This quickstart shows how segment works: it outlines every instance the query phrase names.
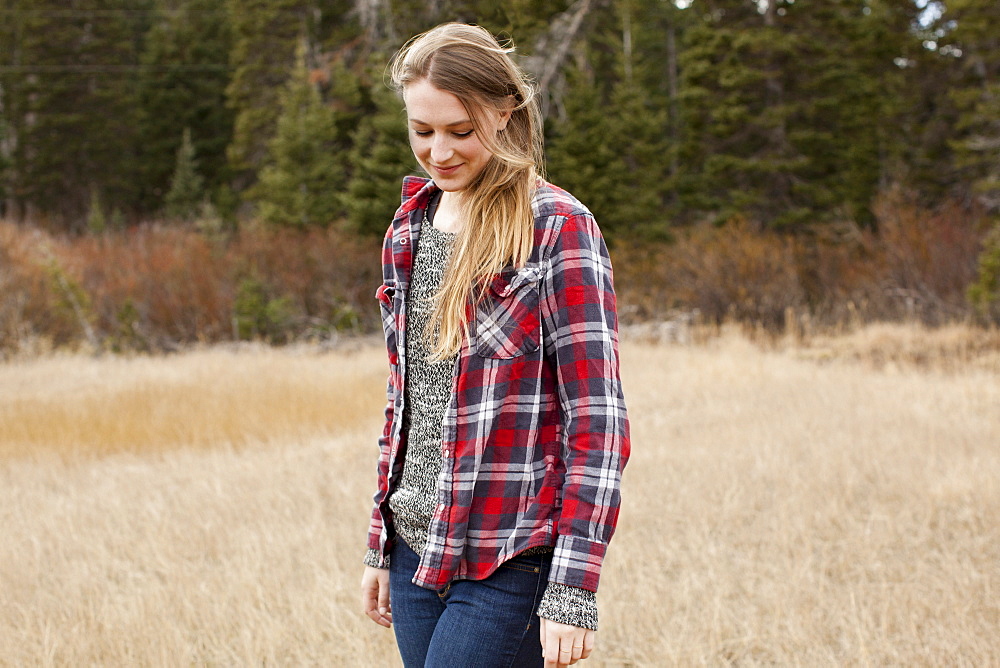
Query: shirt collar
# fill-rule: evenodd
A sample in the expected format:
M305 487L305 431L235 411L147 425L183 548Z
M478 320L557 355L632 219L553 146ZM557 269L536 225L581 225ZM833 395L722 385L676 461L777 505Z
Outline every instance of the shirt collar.
M426 207L430 195L439 190L435 183L430 179L424 177L412 176L407 176L403 178L402 195L402 213L408 213L418 208Z

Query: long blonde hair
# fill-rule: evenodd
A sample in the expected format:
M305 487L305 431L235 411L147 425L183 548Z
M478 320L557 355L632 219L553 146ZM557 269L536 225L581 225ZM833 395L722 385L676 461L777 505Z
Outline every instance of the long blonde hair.
M522 267L530 256L534 241L534 222L531 205L533 192L543 174L542 123L533 86L511 57L513 46L502 46L489 32L481 27L449 22L411 39L394 57L390 67L391 81L400 95L408 85L422 81L455 95L464 105L479 139L492 155L479 174L462 193L464 224L456 239L450 265L435 296L433 310L426 334L432 343L432 358L439 360L458 353L468 332L467 302L483 299L487 279L509 264ZM514 106L504 130L493 134L482 130L487 113L508 111Z

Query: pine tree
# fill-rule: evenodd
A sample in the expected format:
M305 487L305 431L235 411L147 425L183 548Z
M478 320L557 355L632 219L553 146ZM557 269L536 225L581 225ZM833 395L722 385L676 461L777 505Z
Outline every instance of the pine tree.
M868 0L862 4L843 0L809 3L785 0L704 0L694 5L701 19L685 33L685 47L681 56L683 112L686 136L680 162L689 169L683 183L686 206L721 221L734 216L747 217L763 225L796 230L829 220L872 221L871 206L876 191L899 175L899 161L907 154L906 139L898 132L910 103L905 69L913 52L921 47L912 30L917 10L910 0Z
M776 5L781 0L769 0L762 14L757 3L747 0L706 0L691 7L701 15L686 33L681 57L681 98L686 135L680 162L688 166L682 191L686 206L721 222L734 216L749 217L763 223L781 225L802 219L804 208L794 186L794 174L806 161L790 140L787 80L782 75L791 71L798 37L792 33Z
M1000 22L1000 6L992 0L950 0L943 18L946 25L954 25L953 31L946 36L951 52L958 57L962 78L958 86L953 87L952 96L960 113L957 126L958 134L953 143L956 155L956 164L971 187L976 198L991 211L1000 213L1000 32L996 29Z
M324 104L316 87L311 81L305 62L305 50L302 46L294 73L281 94L280 106L281 112L277 122L277 133L270 143L270 163L261 170L259 182L248 194L258 202L260 217L270 224L298 226L328 225L341 213L339 190L345 179L341 143L334 112Z
M95 186L91 192L90 201L87 213L86 222L86 226L88 231L93 234L101 234L105 232L107 228L107 223L102 202L99 191Z
M184 128L181 144L177 151L175 168L169 191L164 199L165 208L168 216L186 221L191 221L197 216L204 198L203 178L198 172L198 163L195 146L192 141L190 129Z
M384 234L399 203L401 181L404 175L419 173L408 143L406 120L402 103L394 92L383 86L377 86L371 91L373 98L373 110L361 120L352 138L353 147L347 159L353 171L343 197L343 205L347 212L349 228L357 233L376 236Z
M574 193L593 211L608 238L637 235L660 237L668 235L666 195L671 185L669 172L671 147L667 113L640 80L648 74L633 55L630 47L635 30L629 3L620 3L616 10L596 17L606 31L592 33L590 47L581 51L580 64L567 77L567 92L564 98L565 119L552 121L548 146L548 168L553 181Z
M139 83L139 117L141 203L146 210L158 209L168 188L175 165L177 152L184 128L189 128L207 190L213 192L228 180L226 150L232 136L233 112L226 104L225 91L230 79L228 62L232 41L232 33L226 7L215 0L191 0L178 4L177 9L161 8L147 35L141 60L143 68Z
M69 9L54 0L37 0L12 15L19 64L5 85L15 116L10 119L19 144L13 160L15 195L26 212L47 212L68 227L82 230L92 190L97 187L114 204L132 206L135 196L135 110L134 69L137 64L136 44L141 27L130 13L123 12L112 0L92 0Z
M257 173L267 160L269 144L276 132L278 116L281 112L280 94L295 63L297 44L303 39L308 39L310 30L311 4L302 0L228 0L227 4L232 22L233 40L230 61L235 69L226 92L227 103L235 115L232 140L227 149L228 163L235 176L235 189L241 193L254 183Z

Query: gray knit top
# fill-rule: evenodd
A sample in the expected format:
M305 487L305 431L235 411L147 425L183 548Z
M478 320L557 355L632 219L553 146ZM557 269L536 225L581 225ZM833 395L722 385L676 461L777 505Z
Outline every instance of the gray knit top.
M441 282L451 254L455 235L437 230L425 217L412 268L407 311L406 399L404 403L403 428L407 430L407 446L401 479L388 500L397 533L415 553L421 554L425 547L438 496L438 481L442 468L442 422L451 397L455 357L435 362L428 360L430 349L425 333L433 307L433 297ZM595 594L587 590L549 582L537 612L539 616L553 621L596 630L598 618ZM369 550L365 558L366 565L379 567L378 550ZM551 551L551 548L532 548L530 552Z

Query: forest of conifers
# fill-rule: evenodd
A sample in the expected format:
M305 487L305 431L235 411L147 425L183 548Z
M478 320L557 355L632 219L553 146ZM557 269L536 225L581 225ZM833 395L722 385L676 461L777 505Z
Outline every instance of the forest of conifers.
M30 291L16 315L0 307L0 334L11 339L45 331L57 341L81 336L116 345L158 347L185 340L254 336L282 339L368 320L366 265L397 204L400 178L415 171L400 100L385 84L386 62L408 37L445 20L472 21L513 42L519 61L536 81L545 118L548 177L591 207L611 245L626 302L625 318L663 317L673 307L782 327L792 312L838 320L848 313L868 318L916 316L928 321L1000 317L1000 233L992 232L1000 206L1000 7L996 0L427 0L419 3L390 0L4 0L0 14L0 212L8 225L0 236L0 287ZM220 296L187 326L158 310L138 288L118 287L105 275L108 262L161 267L147 279L162 290L172 270L189 277L206 269L179 269L159 256L205 253L217 267ZM23 235L28 228L45 235L45 257L32 265ZM323 291L317 265L340 263L342 275ZM61 304L66 316L60 326L40 322ZM45 267L44 277L29 280L27 265ZM173 295L170 300L194 308L192 295ZM344 286L344 275L357 279L356 293Z

